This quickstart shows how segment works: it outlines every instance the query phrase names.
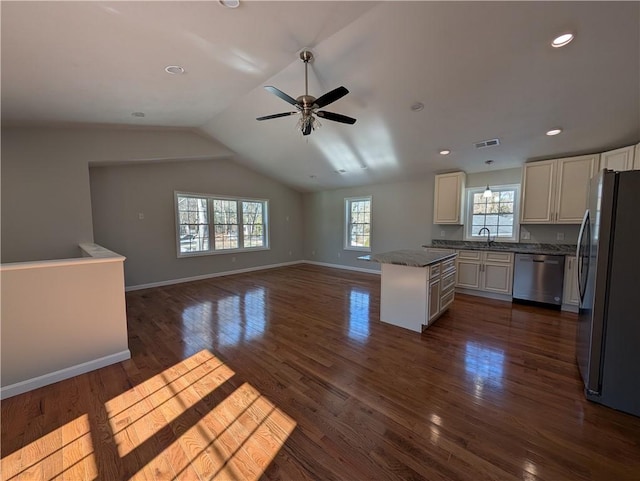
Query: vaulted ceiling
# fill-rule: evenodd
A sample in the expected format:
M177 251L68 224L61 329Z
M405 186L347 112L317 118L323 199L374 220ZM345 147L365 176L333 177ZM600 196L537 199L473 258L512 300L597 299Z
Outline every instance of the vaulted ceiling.
M218 1L172 2L2 2L2 123L6 124L114 124L131 126L194 128L234 150L238 161L303 191L412 178L434 172L461 169L471 172L485 170L485 160L493 159L492 170L520 166L524 160L593 152L640 141L640 2L288 2L242 1L237 9L224 8ZM325 109L359 119L354 126L323 120L321 128L305 138L295 129L296 116L257 122L255 117L292 110L291 106L262 88L271 84L295 98L304 93L304 67L297 54L306 47L312 50L315 58L310 69L309 92L316 97L343 84L351 92ZM551 48L550 41L565 30L575 32L575 40L564 48ZM500 146L476 150L476 141L499 138ZM163 69L172 64L185 69L183 75L170 75ZM545 131L561 126L563 133L550 138ZM425 106L420 112L410 109L418 101ZM452 151L447 157L437 153L444 148Z

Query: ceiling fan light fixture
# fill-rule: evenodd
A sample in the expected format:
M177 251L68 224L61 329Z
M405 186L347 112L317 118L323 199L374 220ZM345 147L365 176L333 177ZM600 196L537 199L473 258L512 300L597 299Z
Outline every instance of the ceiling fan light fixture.
M312 115L304 116L303 114L299 119L296 125L296 130L300 131L302 135L309 135L313 130L317 130L322 127L322 125L319 120Z

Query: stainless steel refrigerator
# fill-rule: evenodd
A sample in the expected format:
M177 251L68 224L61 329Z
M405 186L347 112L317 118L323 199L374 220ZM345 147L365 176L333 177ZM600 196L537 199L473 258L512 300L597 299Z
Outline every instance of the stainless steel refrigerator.
M640 416L640 171L615 172L603 170L591 180L588 205L578 239L578 269L580 304L576 344L576 353L579 369L585 385L585 394L588 399L622 411Z

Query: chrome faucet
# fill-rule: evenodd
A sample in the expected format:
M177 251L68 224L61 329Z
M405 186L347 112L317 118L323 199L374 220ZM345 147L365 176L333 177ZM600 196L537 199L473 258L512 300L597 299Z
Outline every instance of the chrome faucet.
M483 227L478 231L478 235L481 235L483 231L485 231L486 229L487 235L487 247L490 247L494 241L490 237L490 231L488 227Z

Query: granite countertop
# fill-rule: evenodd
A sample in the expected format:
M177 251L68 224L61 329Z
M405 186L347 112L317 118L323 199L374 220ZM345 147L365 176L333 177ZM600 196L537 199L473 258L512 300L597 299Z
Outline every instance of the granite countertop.
M455 258L455 253L450 254L432 253L422 250L413 250L406 249L358 257L358 259L371 261L381 263L403 265L413 267L426 267L446 259Z
M527 243L506 243L494 242L489 248L485 242L461 241L447 241L434 239L430 244L426 244L421 247L431 248L466 250L483 250L545 255L575 255L577 246L569 244L549 244Z

